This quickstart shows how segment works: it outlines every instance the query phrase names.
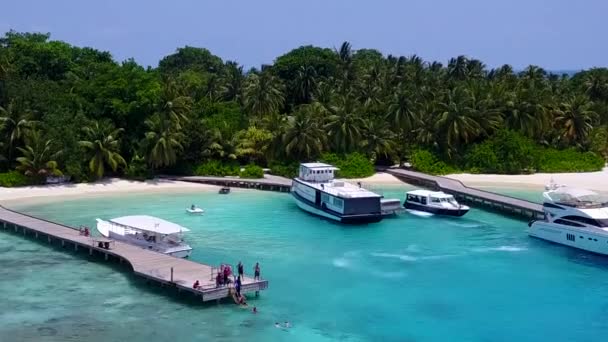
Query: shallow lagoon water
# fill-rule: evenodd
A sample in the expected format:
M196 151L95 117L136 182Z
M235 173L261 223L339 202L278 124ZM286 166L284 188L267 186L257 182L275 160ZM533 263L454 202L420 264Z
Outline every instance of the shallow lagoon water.
M526 223L476 209L460 219L416 216L409 214L364 226L343 226L311 216L299 210L288 194L251 191L235 191L226 197L209 192L177 194L151 194L82 199L18 208L34 215L76 226L81 224L94 225L95 217L108 218L132 214L150 214L182 224L192 230L186 237L195 250L191 259L214 264L243 261L249 274L256 260L261 263L263 277L270 281L270 288L249 302L260 310L257 315L229 304L201 304L146 285L123 268L97 259L90 263L85 256L55 249L10 233L0 232L0 323L1 341L211 341L332 341L452 341L589 341L608 336L608 258L598 256L529 238L525 233ZM186 215L185 208L194 202L207 210L204 216ZM405 187L384 189L385 196L402 196ZM274 328L274 322L290 321L293 327L287 330Z

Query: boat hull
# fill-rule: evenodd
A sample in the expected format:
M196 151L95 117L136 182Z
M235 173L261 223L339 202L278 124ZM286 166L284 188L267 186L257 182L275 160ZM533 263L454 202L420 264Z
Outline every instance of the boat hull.
M197 215L195 214L202 215L204 212L204 210L199 208L193 210L188 208L187 210L186 208L186 212L190 214Z
M452 209L444 208L440 208L422 205L420 204L408 202L407 201L404 203L404 207L411 210L420 211L431 213L437 215L442 215L449 216L460 217L466 214L471 209L467 208L456 208Z
M608 255L608 237L588 231L584 229L578 229L574 227L565 227L565 226L545 221L534 221L529 224L530 227L528 231L529 236L537 238L559 244L603 255Z
M374 214L350 216L346 216L335 213L321 207L315 206L299 196L296 192L292 192L292 194L298 207L303 210L311 214L321 217L333 220L341 223L352 224L373 223L381 221L383 218L383 214Z

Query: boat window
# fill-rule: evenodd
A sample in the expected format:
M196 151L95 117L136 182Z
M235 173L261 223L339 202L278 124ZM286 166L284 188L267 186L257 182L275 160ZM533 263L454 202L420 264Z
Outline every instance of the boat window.
M439 198L431 197L431 202L435 203L439 203L440 201L440 199Z
M570 215L566 216L562 218L570 221L579 222L584 224L593 226L598 227L604 227L608 226L608 219L594 219L585 217Z
M333 198L333 204L338 207L343 207L343 200L339 198Z
M419 198L417 197L419 196L413 195L408 195L408 201L415 202L420 202Z
M554 221L554 223L559 224L576 227L586 227L583 225L578 223L565 220L559 219L558 219Z
M427 204L427 199L426 197L422 197L421 199L421 203L425 205Z

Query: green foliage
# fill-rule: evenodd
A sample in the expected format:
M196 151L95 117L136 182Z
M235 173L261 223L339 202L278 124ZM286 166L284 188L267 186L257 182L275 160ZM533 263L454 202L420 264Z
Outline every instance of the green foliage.
M598 155L592 152L579 152L572 148L566 150L542 149L539 153L539 170L537 171L550 173L561 172L589 172L602 170L605 164L605 160Z
M410 162L415 170L425 173L436 175L443 175L447 174L454 173L456 170L444 162L439 160L434 154L427 150L420 149L412 151L410 158Z
M604 159L608 161L608 126L601 126L594 129L591 134L591 150L599 155L601 155Z
M91 170L99 177L109 170L124 171L130 178L145 178L154 172L185 174L195 172L207 174L239 174L236 161L261 165L275 164L275 173L292 176L297 169L285 161L312 161L324 154L342 169L341 175L348 177L368 175L373 172L370 162L391 164L395 160L404 160L413 146L419 147L412 155L416 169L433 173L449 173L455 164L474 172L518 173L539 170L595 170L600 163L587 150L608 158L608 68L599 68L583 71L571 77L551 75L538 66L529 66L517 74L509 64L489 70L481 61L463 56L452 57L447 66L415 56L385 56L373 49L353 49L347 41L337 49L303 46L278 57L273 64L245 72L237 62L225 61L203 48L185 46L162 59L157 68L140 66L132 59L119 63L107 52L51 40L48 34L10 32L0 38L0 153L3 170L18 167L41 178L60 169L77 181L87 181ZM37 131L41 137L37 144L27 143L28 131ZM107 123L107 129L82 130L94 122ZM539 146L552 146L558 150L539 150ZM127 168L122 160L132 160Z
M220 161L216 160L211 160L197 166L194 172L196 176L218 176L222 177L227 176L238 176L240 173L240 168L238 163L224 163Z
M598 154L591 152L581 152L574 149L558 150L550 148L542 148L536 145L530 140L517 133L508 131L502 131L492 138L473 147L466 156L466 165L472 172L491 173L504 173L509 174L528 173L536 171L541 172L581 172L601 170L604 165L604 160Z
M297 176L299 168L299 165L296 161L291 163L274 163L270 164L270 174L280 176L287 178L293 178Z
M537 162L537 147L533 141L516 132L503 130L499 132L492 138L484 142L473 147L465 157L465 161L467 168L472 168L484 173L515 174L526 172L533 172Z
M258 166L253 164L248 164L240 173L240 177L243 178L248 178L252 179L263 178L264 176L264 172L262 168Z
M344 155L339 155L332 153L326 153L321 156L321 160L326 163L333 165L339 168L336 176L343 178L362 178L372 176L375 171L374 167L370 160L368 159L362 154L356 152Z
M146 162L144 158L137 155L134 155L125 172L125 176L129 179L135 180L142 181L153 178L153 175Z
M12 187L25 186L35 184L34 180L32 178L28 177L17 171L12 171L4 173L0 173L0 187Z

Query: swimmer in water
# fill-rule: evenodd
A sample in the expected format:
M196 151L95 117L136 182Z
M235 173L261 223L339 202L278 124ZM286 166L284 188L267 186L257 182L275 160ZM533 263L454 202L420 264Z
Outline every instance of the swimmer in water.
M284 326L286 328L290 328L291 326L289 322L287 321L285 321Z
M277 322L275 322L275 326L274 324L275 328L280 328L280 324Z
M256 314L257 314L257 307L254 306L252 310L253 313Z

